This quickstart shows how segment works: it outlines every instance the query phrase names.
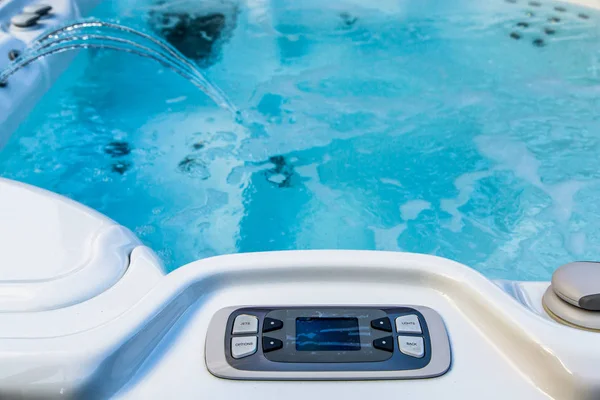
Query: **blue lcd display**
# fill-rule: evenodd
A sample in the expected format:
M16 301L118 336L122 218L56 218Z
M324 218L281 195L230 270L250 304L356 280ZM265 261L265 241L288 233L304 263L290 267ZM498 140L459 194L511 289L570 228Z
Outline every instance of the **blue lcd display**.
M322 318L302 317L296 319L296 351L356 351L360 350L360 339L358 322L358 318Z

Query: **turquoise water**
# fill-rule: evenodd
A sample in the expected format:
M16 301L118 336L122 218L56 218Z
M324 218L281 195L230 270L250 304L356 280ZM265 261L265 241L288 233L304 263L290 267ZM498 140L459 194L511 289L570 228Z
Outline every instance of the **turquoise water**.
M546 280L557 265L577 259L600 260L600 113L600 13L554 2L503 1L311 1L257 0L236 3L227 1L173 2L172 6L150 2L105 1L94 16L119 19L123 24L161 32L197 61L207 75L247 117L243 126L184 79L148 60L121 53L90 50L79 56L0 152L0 175L59 192L102 212L131 229L173 269L199 258L228 253L288 249L376 249L434 254L462 262L493 278ZM202 24L219 28L213 40L195 41L173 29L173 15L212 16Z

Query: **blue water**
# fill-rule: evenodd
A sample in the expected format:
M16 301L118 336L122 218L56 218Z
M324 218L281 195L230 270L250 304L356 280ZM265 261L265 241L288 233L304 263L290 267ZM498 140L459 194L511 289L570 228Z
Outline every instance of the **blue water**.
M565 11L554 10L558 3L496 0L312 1L281 0L178 2L105 1L94 15L152 31L164 10L195 15L221 13L225 22L210 51L192 46L206 75L247 115L244 125L179 76L151 61L120 53L93 50L80 55L0 152L0 175L59 192L100 211L131 229L161 256L170 270L202 257L235 252L293 249L375 249L435 254L465 263L490 277L527 280L546 279L559 264L578 259L600 260L600 50L600 13L566 4Z

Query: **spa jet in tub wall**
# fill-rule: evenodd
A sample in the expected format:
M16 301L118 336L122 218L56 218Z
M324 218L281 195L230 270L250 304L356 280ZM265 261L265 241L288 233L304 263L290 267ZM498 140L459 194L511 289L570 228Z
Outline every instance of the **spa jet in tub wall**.
M97 0L0 0L0 70L5 68L13 59L16 53L20 53L39 36L49 29L86 15L101 1ZM0 86L0 151L6 143L13 132L26 117L33 108L36 103L68 66L72 60L75 54L64 53L53 56L51 60L41 60L19 71L7 82L3 82Z

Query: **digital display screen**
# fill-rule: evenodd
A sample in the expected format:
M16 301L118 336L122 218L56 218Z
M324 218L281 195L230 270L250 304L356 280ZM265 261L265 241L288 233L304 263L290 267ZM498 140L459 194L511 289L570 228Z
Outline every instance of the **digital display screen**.
M358 318L322 318L302 317L296 319L296 350L301 351L356 351L360 350L360 339L358 322Z

